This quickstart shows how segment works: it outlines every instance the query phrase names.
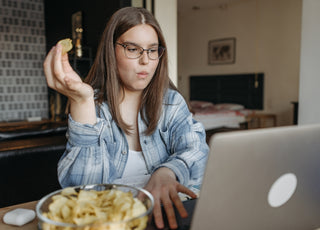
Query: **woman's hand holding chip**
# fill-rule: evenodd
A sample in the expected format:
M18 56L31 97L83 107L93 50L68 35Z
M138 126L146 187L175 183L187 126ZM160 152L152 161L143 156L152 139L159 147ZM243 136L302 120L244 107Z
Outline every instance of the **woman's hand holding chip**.
M70 106L70 114L74 120L81 123L94 124L96 123L96 117L94 101L94 96L93 88L89 85L83 82L80 76L74 71L70 65L67 54L62 54L62 49L61 44L57 44L56 46L51 49L46 58L44 62L44 72L46 77L47 83L49 87L64 95L69 98Z

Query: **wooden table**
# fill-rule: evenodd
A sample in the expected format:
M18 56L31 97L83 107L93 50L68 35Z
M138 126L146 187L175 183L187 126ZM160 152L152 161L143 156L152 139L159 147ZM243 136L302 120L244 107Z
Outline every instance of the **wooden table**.
M3 208L0 208L0 220L1 218L0 225L0 229L3 230L36 230L38 221L36 217L32 222L31 222L24 225L20 227L18 226L8 225L3 222L3 216L8 212L11 210L18 208L22 208L34 210L35 212L35 208L38 201L31 201L33 202L29 202L21 204L11 206Z
M4 208L0 208L0 219L1 217L0 226L0 230L35 230L39 229L37 227L38 221L37 217L31 222L22 226L21 227L17 226L8 225L3 222L3 215L11 210L18 208L23 208L30 209L35 211L36 205L38 201L33 201L31 202L25 203L7 207ZM179 214L176 211L177 222L179 226L186 226L186 222L187 223L189 227L192 219L192 218L197 199L193 199L195 200L189 200L183 203L186 209L189 214L188 218L181 218ZM158 230L152 221L148 223L146 230ZM167 223L165 229L169 229L167 225Z

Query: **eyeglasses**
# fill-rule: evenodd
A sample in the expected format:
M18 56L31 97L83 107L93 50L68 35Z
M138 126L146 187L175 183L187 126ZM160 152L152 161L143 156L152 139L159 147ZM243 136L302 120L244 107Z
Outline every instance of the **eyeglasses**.
M143 52L146 51L149 58L149 59L154 60L160 59L163 54L165 50L165 48L161 46L157 46L147 49L145 49L139 46L132 44L122 44L117 42L116 44L117 44L123 47L124 48L124 52L127 58L132 59L136 59L142 56Z

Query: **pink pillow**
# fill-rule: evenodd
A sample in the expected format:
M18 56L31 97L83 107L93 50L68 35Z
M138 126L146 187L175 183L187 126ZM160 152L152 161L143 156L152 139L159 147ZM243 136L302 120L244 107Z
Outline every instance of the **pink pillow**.
M203 109L209 107L214 106L214 104L210 102L206 101L202 101L194 100L189 102L191 103L190 104L193 109Z
M240 104L224 103L219 103L221 104L216 104L215 107L217 110L234 110L232 111L239 110L243 110L244 108L244 106Z

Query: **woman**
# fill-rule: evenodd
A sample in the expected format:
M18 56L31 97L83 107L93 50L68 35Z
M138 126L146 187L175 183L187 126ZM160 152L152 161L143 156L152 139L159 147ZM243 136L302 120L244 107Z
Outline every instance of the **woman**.
M58 167L58 176L62 187L84 184L103 183L125 183L143 186L153 195L155 204L153 213L156 225L159 229L164 227L161 209L163 204L171 229L177 227L173 206L174 204L182 217L186 217L187 213L183 206L178 193L183 193L195 199L196 195L191 188L200 186L208 152L208 147L205 141L205 133L201 124L194 121L185 101L171 82L168 75L168 59L165 41L159 25L151 13L142 8L127 7L119 10L111 17L102 36L95 61L84 83L69 64L67 55L61 55L61 45L54 46L47 56L44 65L44 69L48 85L69 98L70 110L67 136L68 140L66 151L59 162Z

